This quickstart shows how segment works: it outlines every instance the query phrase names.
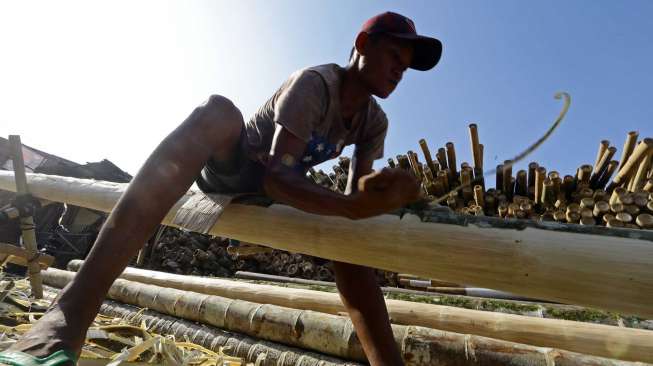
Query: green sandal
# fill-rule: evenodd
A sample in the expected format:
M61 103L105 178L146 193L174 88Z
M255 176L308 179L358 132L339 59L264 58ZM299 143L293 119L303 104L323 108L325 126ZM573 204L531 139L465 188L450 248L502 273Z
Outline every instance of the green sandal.
M68 364L76 364L77 358L75 354L67 350L59 350L46 357L40 358L18 351L7 351L0 353L0 364L3 364L13 366L60 366Z

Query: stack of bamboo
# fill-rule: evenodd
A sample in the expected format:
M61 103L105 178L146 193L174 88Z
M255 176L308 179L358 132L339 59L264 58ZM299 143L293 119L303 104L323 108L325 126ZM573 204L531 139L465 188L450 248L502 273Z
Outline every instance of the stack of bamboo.
M242 249L250 249L249 245L243 243L238 247L231 246L228 239L200 234L167 227L154 243L149 260L145 263L146 267L172 273L202 276L232 277L238 271L258 272L268 274L322 281L334 281L334 276L332 262L319 258L306 255L256 246L250 253ZM377 277L381 285L388 286L396 285L396 273L377 270Z
M653 138L645 138L638 142L639 132L633 131L628 133L622 152L620 160L613 160L618 149L605 140L601 141L594 164L582 164L573 175L564 175L553 169L549 170L536 162L530 162L527 168L513 172L513 161L507 160L496 166L495 188L489 188L484 176L483 154L484 148L479 142L477 124L469 124L469 131L473 163L463 162L458 166L454 142L449 142L437 150L434 161L427 143L423 138L419 143L425 162L421 163L418 154L412 151L388 159L388 166L410 170L422 183L422 187L429 201L445 202L448 207L462 214L494 216L509 218L538 220L587 225L598 225L634 229L653 229ZM342 157L333 174L328 175L321 171L310 171L311 178L321 184L343 192L346 181L349 159Z

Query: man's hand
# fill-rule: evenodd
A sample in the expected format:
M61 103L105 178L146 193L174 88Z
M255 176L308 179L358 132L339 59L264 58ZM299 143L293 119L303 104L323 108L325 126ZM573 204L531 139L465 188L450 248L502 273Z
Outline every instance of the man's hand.
M400 169L396 169L384 168L383 170L366 175L360 178L358 182L358 191L352 195L353 203L350 215L351 219L361 219L389 212L400 208L419 199L421 195L420 184L414 175L407 171Z

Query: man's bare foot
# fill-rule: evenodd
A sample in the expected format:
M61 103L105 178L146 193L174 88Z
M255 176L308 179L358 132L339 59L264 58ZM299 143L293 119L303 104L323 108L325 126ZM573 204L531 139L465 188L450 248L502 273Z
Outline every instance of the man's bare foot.
M21 351L40 358L46 357L59 350L67 350L79 355L85 338L85 331L76 329L75 325L80 323L70 317L66 317L60 307L56 304L40 319L35 323L29 331L25 334L13 345L8 349L12 351Z

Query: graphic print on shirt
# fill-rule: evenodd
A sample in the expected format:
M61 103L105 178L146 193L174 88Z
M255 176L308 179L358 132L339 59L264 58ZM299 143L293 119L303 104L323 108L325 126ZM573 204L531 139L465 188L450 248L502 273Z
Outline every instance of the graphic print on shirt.
M300 165L302 169L314 166L326 161L334 158L340 155L342 149L344 144L344 140L339 140L337 144L330 143L327 138L320 136L313 132L311 139L308 143L305 151L300 161Z

